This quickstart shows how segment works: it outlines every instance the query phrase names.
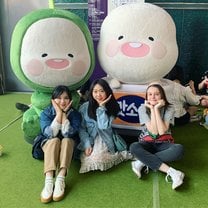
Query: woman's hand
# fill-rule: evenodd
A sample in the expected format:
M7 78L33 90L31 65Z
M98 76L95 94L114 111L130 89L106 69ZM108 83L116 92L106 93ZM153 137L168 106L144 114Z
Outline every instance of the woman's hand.
M113 94L109 95L109 97L100 103L99 102L99 106L105 106L106 103L111 99L112 95Z
M67 106L63 111L66 112L71 108L73 100L71 100L69 104Z
M67 113L70 108L72 104L72 99L65 109L62 110L62 124L64 124L64 123L67 118Z
M63 113L61 108L59 106L55 101L55 100L52 99L51 101L54 108L56 112L56 117L55 118L57 122L61 124L62 122L62 117Z
M148 108L150 109L153 108L153 105L150 104L149 101L145 100L144 105Z
M85 154L86 156L90 156L93 150L93 149L94 148L90 147L86 149L85 150Z
M159 109L160 108L164 106L165 106L165 102L162 98L161 100L158 100L158 103L154 106Z
M62 114L62 111L58 104L55 102L56 101L52 99L51 101L54 108L56 112L56 114Z

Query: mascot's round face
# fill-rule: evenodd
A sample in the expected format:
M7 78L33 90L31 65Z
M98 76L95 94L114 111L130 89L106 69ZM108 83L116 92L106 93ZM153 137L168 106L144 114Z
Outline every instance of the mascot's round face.
M98 46L98 55L101 65L105 72L113 78L125 83L134 84L145 84L160 79L170 71L175 64L178 56L178 49L176 39L176 32L175 25L171 17L164 9L149 3L138 3L134 4L127 4L120 6L115 9L105 18L101 27L100 40Z
M23 39L21 51L21 62L22 70L26 77L33 82L38 83L43 86L54 87L61 83L65 85L72 85L78 82L85 77L87 73L90 66L90 58L87 45L83 34L79 28L72 22L66 20L62 18L48 18L34 23L27 30Z
M35 89L52 89L58 85L65 85L73 88L77 88L82 85L84 81L88 79L92 72L94 60L92 42L90 34L85 27L85 25L75 15L65 11L57 11L53 13L52 10L41 10L43 11L38 11L39 15L45 14L44 18L36 19L36 18L22 30L22 37L18 43L14 41L13 46L13 57L15 49L19 51L19 55L14 61L12 58L13 69L18 77L29 86ZM14 39L17 34L18 28L26 22L20 22L13 35ZM30 17L37 17L37 13L33 13ZM18 69L15 65L18 65Z

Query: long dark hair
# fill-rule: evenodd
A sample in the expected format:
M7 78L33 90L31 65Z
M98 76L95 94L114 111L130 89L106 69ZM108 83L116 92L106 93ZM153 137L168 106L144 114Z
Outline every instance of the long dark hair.
M166 109L171 105L168 101L163 87L159 84L152 84L148 86L146 90L146 92L145 99L147 100L148 95L147 97L148 92L147 94L149 88L152 87L154 87L158 89L160 93L161 96L161 100L162 98L165 102L164 109L164 113ZM148 108L146 108L147 113L150 114L150 109Z
M107 110L106 112L108 116L112 116L111 115L116 117L118 114L120 110L119 104L117 102L113 94L112 90L107 82L108 81L106 81L102 79L97 79L92 82L92 83L89 90L89 99L88 97L89 102L88 113L89 117L95 119L93 120L97 120L96 115L96 110L99 106L97 102L93 97L93 90L96 84L98 84L103 87L104 92L105 91L107 98L111 95L112 95L110 100L107 102L105 106Z
M58 98L62 93L66 92L70 100L72 99L71 94L67 86L61 85L59 85L55 87L52 93L52 94L51 98L54 99Z

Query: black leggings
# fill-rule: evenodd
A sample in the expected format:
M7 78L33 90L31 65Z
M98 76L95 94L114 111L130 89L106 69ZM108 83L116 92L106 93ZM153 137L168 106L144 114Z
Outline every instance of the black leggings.
M178 118L175 117L175 126L178 126L186 124L190 122L190 117L191 117L189 113L187 112L186 114Z

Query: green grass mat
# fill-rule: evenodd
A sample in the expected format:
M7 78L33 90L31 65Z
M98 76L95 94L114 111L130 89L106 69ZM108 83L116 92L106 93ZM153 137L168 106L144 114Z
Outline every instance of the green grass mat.
M3 154L0 158L0 208L39 208L43 207L70 208L163 208L208 208L207 186L208 165L208 130L200 126L198 122L188 124L182 127L173 127L173 134L175 138L175 142L182 143L185 148L185 154L183 160L170 164L174 167L184 171L186 175L183 185L176 191L172 191L170 183L165 182L165 173L150 171L149 175L143 175L142 179L138 179L131 170L131 162L127 161L107 171L103 172L98 171L82 174L78 173L80 165L78 161L73 161L66 180L67 185L65 198L59 202L52 202L48 204L41 204L40 199L40 193L43 187L44 180L43 171L43 162L33 159L31 155L31 145L24 140L21 125L22 117L2 131L0 131L0 143L4 148ZM20 102L30 104L30 94L8 94L0 96L0 129L22 114L15 107L15 102Z

